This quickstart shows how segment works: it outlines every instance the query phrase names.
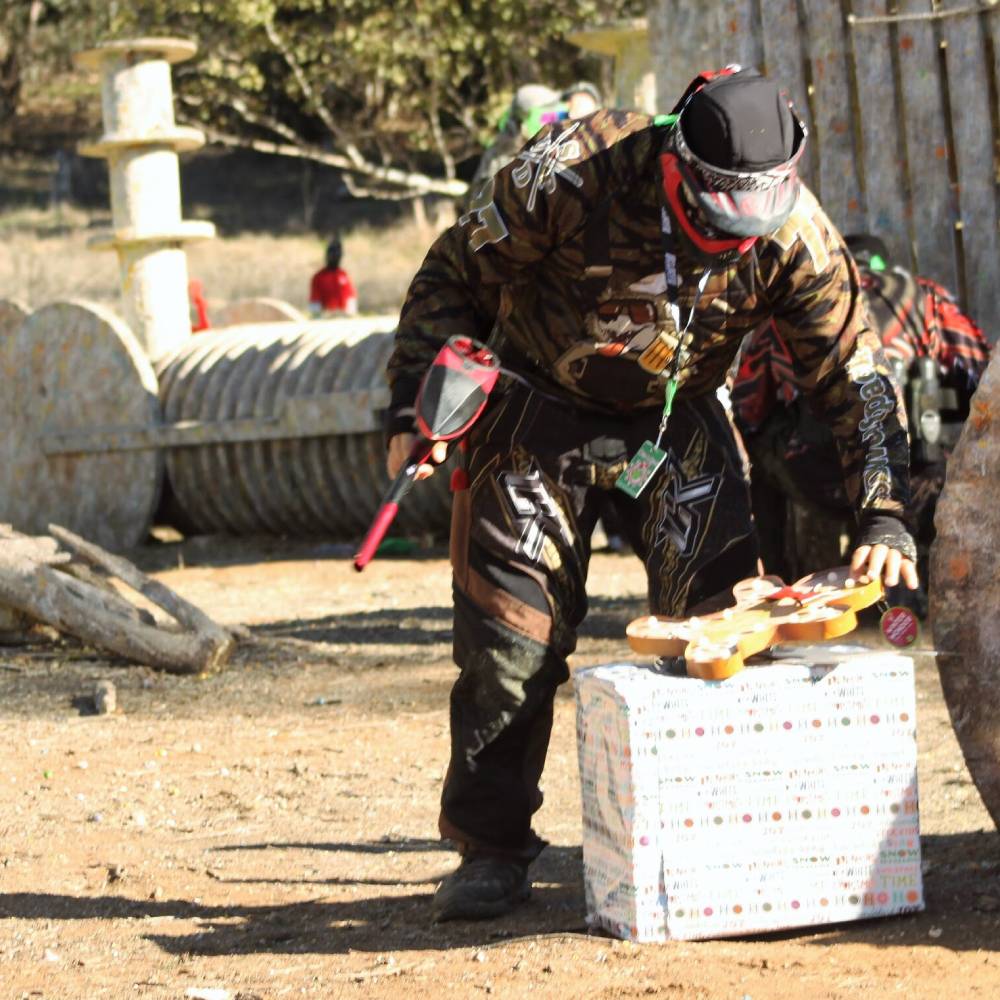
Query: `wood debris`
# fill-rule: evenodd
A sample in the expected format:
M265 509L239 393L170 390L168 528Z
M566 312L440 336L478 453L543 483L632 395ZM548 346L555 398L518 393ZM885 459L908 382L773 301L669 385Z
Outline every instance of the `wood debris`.
M226 663L235 646L235 635L163 584L145 575L126 559L112 554L58 525L49 525L49 536L28 536L0 523L0 608L8 619L44 623L87 644L172 673L193 674L217 671ZM174 623L159 624L148 611L131 604L111 582L111 577L127 585L170 616Z

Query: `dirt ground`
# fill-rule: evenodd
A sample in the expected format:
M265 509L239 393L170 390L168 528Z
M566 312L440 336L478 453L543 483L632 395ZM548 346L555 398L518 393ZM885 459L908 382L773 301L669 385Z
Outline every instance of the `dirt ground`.
M338 546L193 540L143 549L135 561L225 623L244 623L252 632L224 673L205 678L171 676L51 642L0 650L0 998L182 998L222 989L231 1000L350 997L660 997L714 1000L1000 997L1000 840L970 781L948 721L931 655L918 654L920 779L927 908L922 914L735 940L639 946L587 934L581 870L581 825L571 685L560 697L538 829L552 844L536 865L534 897L514 914L491 923L430 925L429 895L455 861L436 835L437 800L447 751L446 706L451 681L449 571L442 553L376 561L359 577ZM608 553L595 555L591 573L592 606L574 666L626 657L624 625L643 610L643 583L637 559ZM108 717L92 714L91 695L99 678L117 686L119 712Z

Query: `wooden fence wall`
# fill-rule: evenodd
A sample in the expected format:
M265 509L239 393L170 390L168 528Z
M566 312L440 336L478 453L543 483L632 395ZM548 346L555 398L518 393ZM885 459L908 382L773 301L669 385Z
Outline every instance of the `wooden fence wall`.
M656 71L658 111L668 111L691 78L699 71L735 62L758 67L785 85L811 133L804 174L836 225L845 233L866 230L885 238L897 262L952 289L994 343L1000 331L1000 258L998 185L1000 38L1000 3L988 0L650 0L648 15L651 53Z

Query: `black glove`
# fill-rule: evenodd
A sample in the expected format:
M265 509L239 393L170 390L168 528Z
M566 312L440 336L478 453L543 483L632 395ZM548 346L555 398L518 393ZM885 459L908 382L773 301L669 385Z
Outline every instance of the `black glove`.
M881 544L898 551L906 558L916 562L917 558L916 546L913 538L902 519L892 514L878 511L867 511L862 515L854 544L855 549L865 545L874 546Z
M383 416L383 433L384 444L387 450L389 443L394 436L404 433L414 434L418 433L416 424L414 407L412 406L399 409L388 409Z

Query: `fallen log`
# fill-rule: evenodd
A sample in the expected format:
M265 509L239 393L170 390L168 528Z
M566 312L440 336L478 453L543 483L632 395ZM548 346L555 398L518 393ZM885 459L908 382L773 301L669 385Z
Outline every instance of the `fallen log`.
M68 564L71 558L67 553L58 554L58 543L52 538L25 536L13 531L11 524L0 523L0 557L13 561L28 561L47 564ZM0 598L0 645L19 645L29 640L28 634L33 625L31 616L5 603Z
M37 621L44 622L87 643L135 661L176 673L202 673L216 671L227 661L236 643L233 635L165 585L144 575L125 559L113 555L58 525L48 526L53 538L26 536L0 524L0 603ZM135 607L100 577L80 571L66 572L74 557L123 582L173 618L180 628L159 625L146 610Z

